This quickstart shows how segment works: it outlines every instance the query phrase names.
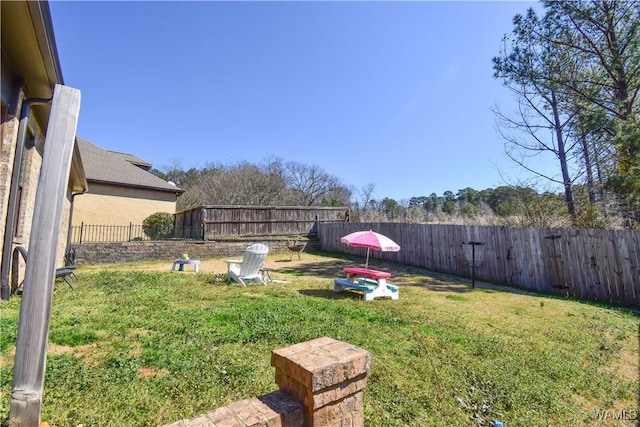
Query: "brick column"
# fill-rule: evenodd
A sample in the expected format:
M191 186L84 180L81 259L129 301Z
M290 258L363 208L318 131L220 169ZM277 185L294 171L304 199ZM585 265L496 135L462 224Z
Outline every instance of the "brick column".
M297 398L304 405L304 426L309 427L359 427L364 426L363 391L367 382L367 373L371 367L371 357L370 353L353 345L326 337L324 337L272 351L271 365L275 367L276 382L280 389Z

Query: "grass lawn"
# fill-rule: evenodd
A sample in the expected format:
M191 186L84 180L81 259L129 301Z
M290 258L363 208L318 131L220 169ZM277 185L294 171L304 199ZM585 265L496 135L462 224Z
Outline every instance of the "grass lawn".
M304 254L301 261L282 254L269 255L267 265L275 269L271 277L287 282L244 288L224 281L222 260L202 260L200 274L170 272L171 262L79 267L73 292L62 282L57 284L53 302L42 418L52 426L154 426L192 417L233 402L276 390L274 371L270 364L271 350L325 335L370 350L374 361L365 393L365 418L367 427L488 425L495 418L509 426L604 425L598 416L614 416L623 410L628 415L638 414L639 315L619 309L527 293L510 288L478 283L473 290L467 281L372 259L370 267L392 271L391 283L401 285L400 300L365 301L354 292L333 293L332 278L343 276L342 267L362 263L362 259L330 254ZM0 421L7 424L20 297L0 305ZM634 425L631 421L610 425Z

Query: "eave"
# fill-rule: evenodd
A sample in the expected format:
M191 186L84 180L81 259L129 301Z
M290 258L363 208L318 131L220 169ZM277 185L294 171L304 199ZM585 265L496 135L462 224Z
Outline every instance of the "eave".
M64 84L61 68L58 56L48 2L41 1L3 1L1 6L2 10L1 30L2 48L4 55L3 59L10 62L9 66L15 75L23 79L23 90L28 98L51 98L54 84ZM42 131L46 132L50 106L45 104L32 107Z

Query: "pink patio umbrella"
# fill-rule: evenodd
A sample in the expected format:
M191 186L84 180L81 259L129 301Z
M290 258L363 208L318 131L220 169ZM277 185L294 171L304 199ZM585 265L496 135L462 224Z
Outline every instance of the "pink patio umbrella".
M351 233L341 238L341 242L347 244L352 247L367 247L367 255L365 268L368 268L368 262L370 249L381 251L391 251L396 252L400 250L400 246L389 238L381 234L368 230L370 231L360 231Z

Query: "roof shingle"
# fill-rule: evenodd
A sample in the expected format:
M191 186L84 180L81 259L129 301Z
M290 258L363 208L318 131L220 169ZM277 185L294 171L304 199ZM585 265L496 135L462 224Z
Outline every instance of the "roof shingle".
M152 168L152 164L147 162L144 160L132 154L113 151L109 150L104 150L113 154L146 171L148 171Z
M185 191L138 167L124 159L123 156L102 149L82 138L76 137L88 183L95 182L132 187L136 187L178 193Z

